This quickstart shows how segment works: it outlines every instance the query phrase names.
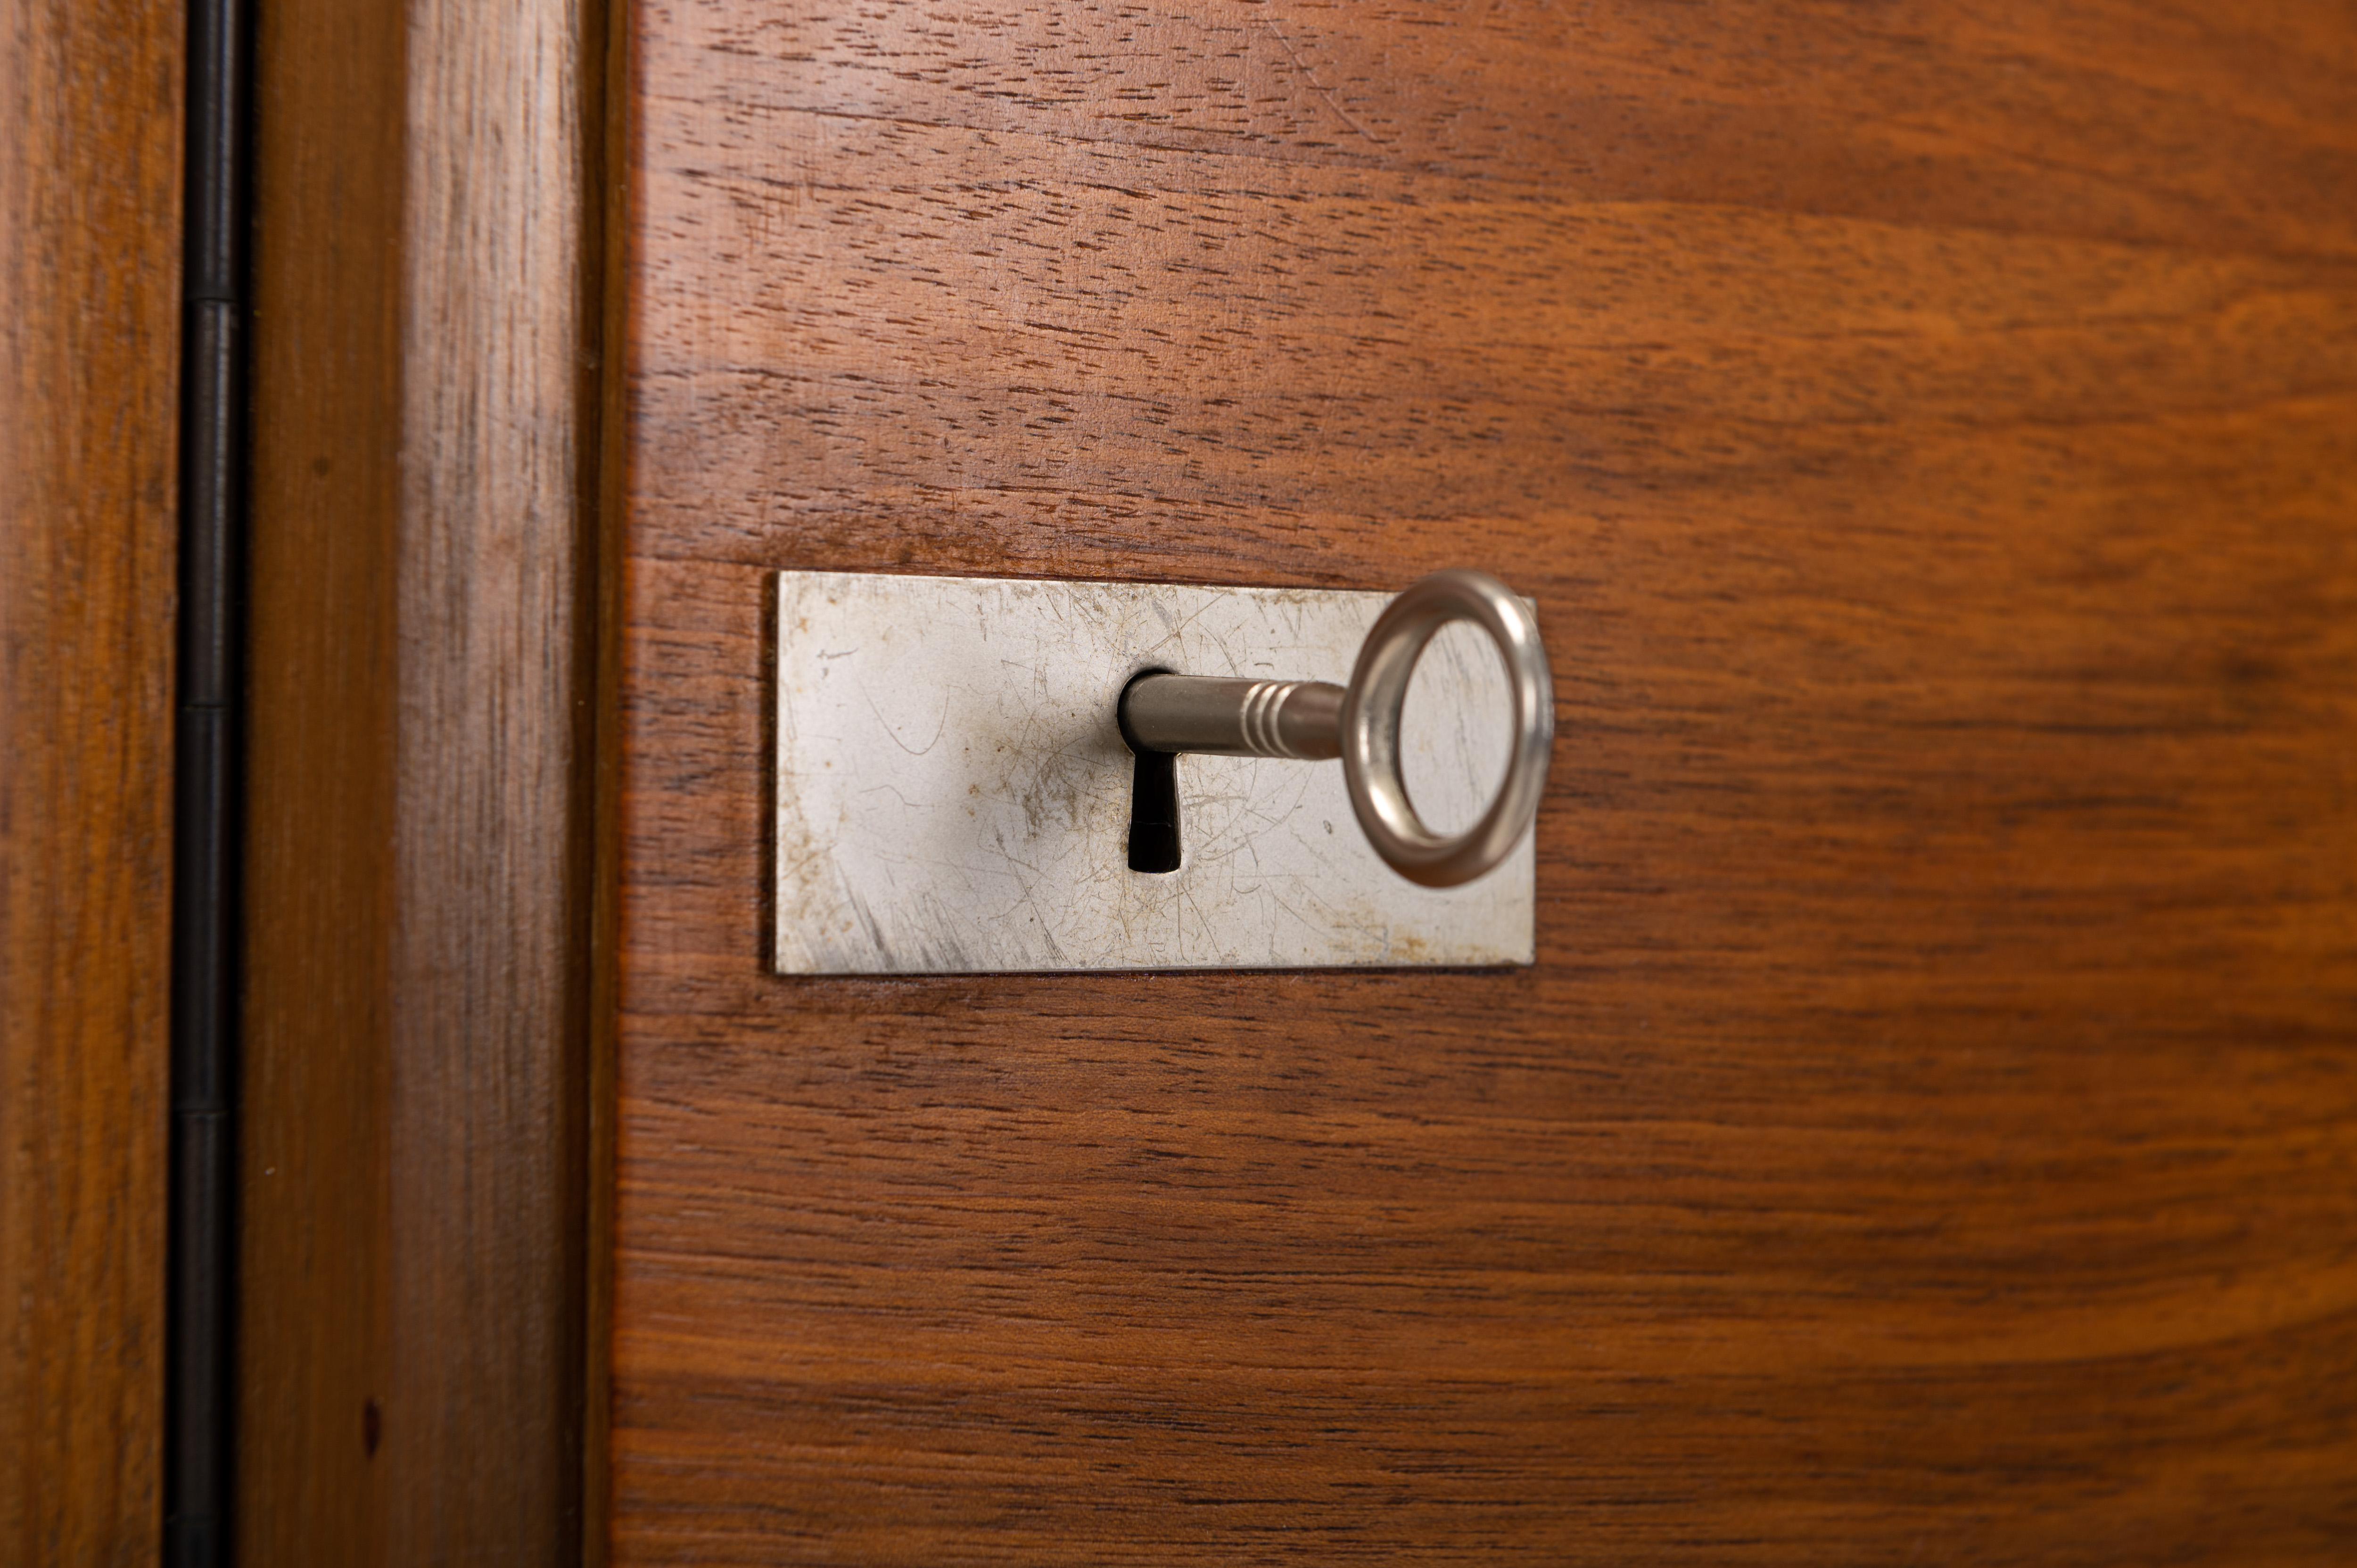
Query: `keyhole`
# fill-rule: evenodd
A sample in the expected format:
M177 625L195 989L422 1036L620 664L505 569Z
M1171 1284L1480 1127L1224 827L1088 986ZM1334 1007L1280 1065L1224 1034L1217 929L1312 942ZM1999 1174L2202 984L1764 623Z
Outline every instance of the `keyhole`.
M1134 752L1132 811L1127 838L1127 865L1132 872L1158 875L1174 873L1181 867L1181 848L1178 798L1176 781L1177 754L1137 747L1124 724L1123 736ZM1142 671L1136 678L1167 671Z

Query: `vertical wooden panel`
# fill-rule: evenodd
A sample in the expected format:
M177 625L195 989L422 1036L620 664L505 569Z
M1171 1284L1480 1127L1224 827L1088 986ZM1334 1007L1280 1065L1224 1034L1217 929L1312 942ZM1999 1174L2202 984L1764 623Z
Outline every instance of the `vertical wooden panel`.
M0 8L0 1562L33 1565L150 1563L159 1547L162 1415L176 405L179 249L181 17L177 5L152 0L11 0Z
M391 1561L550 1563L570 1554L556 1524L577 1517L582 1229L579 1125L586 962L586 699L581 425L595 388L584 379L582 59L587 22L575 0L416 0L411 5L402 328L404 465L398 562L399 688L391 1170L394 1375L402 1394Z
M561 1562L577 1551L582 1297L581 1069L585 1017L588 488L594 370L586 350L584 77L593 19L575 0L518 0L491 6L388 1L270 6L260 48L253 786L241 1547L247 1562Z
M396 568L401 430L398 314L403 34L394 5L259 6L253 261L252 554L237 1493L232 1530L239 1560L262 1564L317 1562L322 1541L339 1535L339 1559L356 1565L383 1561L382 1437L392 1391L386 1350L389 1245L386 1103L393 870Z

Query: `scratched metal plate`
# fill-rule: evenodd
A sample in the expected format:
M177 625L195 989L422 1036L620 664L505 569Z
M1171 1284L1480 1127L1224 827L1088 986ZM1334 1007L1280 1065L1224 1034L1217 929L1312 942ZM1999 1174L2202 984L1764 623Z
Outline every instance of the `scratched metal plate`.
M776 968L786 974L1525 964L1534 957L1534 856L1528 838L1501 867L1468 886L1440 891L1414 886L1380 862L1356 826L1339 763L1187 756L1178 761L1183 867L1172 875L1133 874L1125 865L1132 759L1116 729L1115 703L1127 679L1146 668L1207 675L1345 681L1386 594L784 572L777 577ZM1447 628L1420 661L1404 734L1406 780L1422 813L1443 831L1471 822L1493 789L1506 754L1506 690L1489 643L1473 628Z

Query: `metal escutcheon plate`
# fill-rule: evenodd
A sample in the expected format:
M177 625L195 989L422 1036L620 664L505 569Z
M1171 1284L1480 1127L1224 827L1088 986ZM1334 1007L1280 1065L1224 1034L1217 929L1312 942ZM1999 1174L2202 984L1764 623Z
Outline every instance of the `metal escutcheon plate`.
M1371 593L783 572L777 576L776 969L789 975L1528 964L1534 952L1534 854L1528 839L1479 882L1441 891L1411 885L1383 864L1359 831L1338 763L1189 755L1178 760L1184 863L1173 875L1134 874L1125 864L1133 759L1117 729L1116 703L1128 678L1148 669L1217 676L1347 682L1361 642L1391 596ZM1419 808L1437 821L1470 822L1495 786L1507 746L1503 686L1481 634L1461 626L1434 641L1418 669L1407 730L1407 772Z

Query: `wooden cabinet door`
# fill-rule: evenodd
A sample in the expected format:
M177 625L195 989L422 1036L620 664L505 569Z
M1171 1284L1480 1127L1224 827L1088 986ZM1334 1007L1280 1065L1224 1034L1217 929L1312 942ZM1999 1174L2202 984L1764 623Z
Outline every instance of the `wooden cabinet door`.
M812 6L783 0L685 0L630 10L619 95L616 883L602 1464L615 1563L2333 1561L2357 1533L2357 28L2330 5L2236 8L1226 4ZM1558 744L1538 830L1538 962L1525 970L788 980L768 972L769 572L798 568L1389 589L1457 564L1491 569L1536 600L1556 671Z

